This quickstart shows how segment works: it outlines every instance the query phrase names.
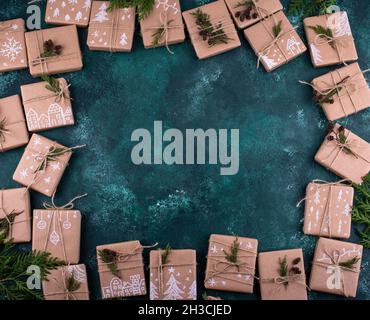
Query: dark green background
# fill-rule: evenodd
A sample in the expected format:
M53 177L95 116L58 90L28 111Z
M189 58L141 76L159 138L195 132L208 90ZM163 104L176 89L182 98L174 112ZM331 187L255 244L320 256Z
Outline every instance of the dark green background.
M89 147L74 154L59 187L58 202L67 201L77 194L88 192L90 196L76 205L83 213L81 260L88 268L89 283L93 298L100 298L95 249L97 245L136 239L147 245L157 241L164 247L168 242L175 248L193 248L197 250L199 295L204 292L203 284L208 238L211 233L234 234L258 238L260 251L303 247L308 272L317 238L302 234L303 209L296 209L295 204L302 197L307 183L316 178L333 181L338 179L312 160L324 136L327 122L323 112L311 102L312 90L297 83L299 79L307 81L334 68L316 70L312 67L308 53L269 74L262 69L256 70L256 57L240 32L242 46L228 53L199 62L189 40L172 48L176 55L169 55L164 48L144 50L138 28L135 35L133 52L118 54L91 52L86 46L87 30L79 31L85 67L82 71L64 75L72 83L73 107L77 123L74 127L66 127L41 133L68 146L86 143ZM133 166L130 157L131 148L130 135L134 129L143 127L152 130L154 120L162 120L167 128L240 128L240 171L236 176L220 177L219 166ZM357 46L362 69L369 68L369 28L370 1L344 0L341 7L348 12ZM11 177L23 152L23 148L0 154L0 184L1 188L18 187ZM0 97L20 93L20 85L35 82L26 70L0 75ZM340 122L370 142L369 122L370 109ZM26 0L1 1L0 20L26 16ZM364 254L358 292L358 299L370 299L370 253L367 249ZM230 299L260 299L257 285L254 295L209 292ZM182 9L189 9L211 1L182 0ZM40 208L45 197L32 191L33 208ZM332 299L336 296L310 292L310 299ZM351 241L358 240L354 231ZM44 0L40 5L44 15Z

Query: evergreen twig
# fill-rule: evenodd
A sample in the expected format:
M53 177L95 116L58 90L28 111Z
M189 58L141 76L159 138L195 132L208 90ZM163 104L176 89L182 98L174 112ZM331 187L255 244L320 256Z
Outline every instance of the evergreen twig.
M370 249L370 173L363 178L363 182L361 185L355 184L353 186L356 192L355 201L352 211L352 220L356 223L362 226L362 230L358 232L360 237L360 244L364 246L365 248Z
M108 267L112 274L117 277L120 278L120 276L117 264L118 262L118 256L119 256L117 252L109 249L104 249L102 250L98 250L98 255L102 261L103 263L107 264Z
M309 26L310 29L314 30L317 35L322 38L326 39L330 40L329 39L333 38L333 33L331 29L330 28L326 28L320 25L315 25L317 26ZM332 48L334 49L336 48L335 45L334 41L330 41L329 43Z
M273 26L273 33L275 38L277 38L280 34L282 30L282 21L281 19L278 23Z
M7 238L9 235L11 224L14 223L15 218L19 215L23 213L25 211L21 211L17 212L14 210L13 210L5 217L0 219L0 237L1 239L4 235L4 238Z
M138 17L139 15L139 20L143 20L149 16L153 9L155 2L154 0L110 0L110 6L108 7L108 11L112 11L112 10L120 8L124 8L137 7Z
M340 261L339 266L344 267L349 269L353 269L358 262L359 262L360 258L356 256L357 257L354 257L346 261L341 262Z
M166 265L168 263L170 252L171 254L172 249L170 245L168 243L165 248L163 253L161 255L161 259L162 265Z
M48 90L53 92L57 94L59 94L61 90L60 88L60 84L58 80L57 79L46 74L45 74L41 76L41 79L49 84L44 87Z
M235 264L238 262L238 255L240 247L240 243L238 239L238 237L236 237L231 245L230 250L230 252L228 252L224 251L225 257L228 262Z
M291 0L288 6L288 16L294 16L305 17L309 16L322 15L328 13L328 9L332 6L337 4L339 0Z

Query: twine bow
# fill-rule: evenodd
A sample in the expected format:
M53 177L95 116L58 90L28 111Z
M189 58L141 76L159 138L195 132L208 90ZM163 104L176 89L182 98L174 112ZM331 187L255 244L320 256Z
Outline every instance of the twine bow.
M344 49L348 47L347 39L345 39L342 37L334 37L326 34L320 33L315 36L314 43L319 46L319 45L328 44L333 47L336 51L338 55L339 61L345 65L347 65L348 64L344 61L343 54Z
M54 201L55 195L56 192L54 192L51 199L51 204L44 202L43 205L46 210L70 210L74 209L75 204L73 203L77 200L85 197L89 194L86 193L81 195L79 195L73 198L68 202L65 204L61 206L57 206Z
M13 122L9 123L6 121L6 117L5 117L1 120L0 121L0 152L3 152L4 150L4 144L6 141L6 137L13 134L12 133L9 129L6 128L15 125L26 122L24 120L18 121Z
M285 287L292 283L303 286L309 291L311 290L309 286L306 284L306 280L305 275L301 274L295 274L297 275L279 276L271 278L262 278L261 281L265 283L270 283L275 285L274 291L282 290L280 289L283 287Z

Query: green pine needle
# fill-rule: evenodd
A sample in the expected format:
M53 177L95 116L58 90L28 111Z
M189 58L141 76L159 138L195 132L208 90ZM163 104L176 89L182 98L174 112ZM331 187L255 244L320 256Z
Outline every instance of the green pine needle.
M103 263L107 264L108 267L112 274L117 277L120 278L120 276L117 264L118 262L118 253L115 251L108 249L104 249L102 250L98 250L98 255L102 261Z
M317 26L309 26L310 29L314 30L317 35L318 35L322 38L326 39L333 38L333 33L331 29L330 28L326 28L320 25L315 25ZM332 48L335 49L335 43L332 41L329 42L329 43Z
M275 38L277 38L280 34L282 30L282 20L280 20L277 24L273 26L273 33Z
M66 288L69 293L71 293L77 291L81 286L81 282L77 281L72 273L71 275L66 278Z
M59 94L60 90L60 84L58 80L57 79L46 74L45 74L41 76L41 78L42 80L48 83L45 87L47 89L55 93Z
M161 256L162 264L162 265L166 265L168 263L170 254L172 250L171 246L168 244L167 244L164 250L164 251Z
M155 2L154 0L111 0L110 2L110 6L108 7L108 11L111 11L118 8L122 8L137 7L138 17L139 15L139 20L143 20L149 16L153 9Z
M1 218L0 221L0 238L5 237L3 238L7 238L9 235L11 224L14 223L15 218L22 213L23 213L23 211L17 212L14 210L8 214L7 217Z
M230 262L231 263L236 264L238 261L238 255L240 247L240 244L237 236L231 245L230 250L230 252L228 252L224 251L226 258L226 260Z
M288 16L306 17L311 16L322 15L328 13L328 9L332 6L338 4L338 0L291 0L288 6L288 10L287 12Z
M339 266L344 267L349 269L353 269L358 262L359 262L360 258L356 256L357 257L354 257L346 261L342 262L339 263Z
M362 230L358 232L360 237L360 244L364 246L365 248L370 249L370 173L363 178L363 183L360 185L355 184L354 187L356 194L355 198L355 202L352 211L352 221L358 224L362 227Z

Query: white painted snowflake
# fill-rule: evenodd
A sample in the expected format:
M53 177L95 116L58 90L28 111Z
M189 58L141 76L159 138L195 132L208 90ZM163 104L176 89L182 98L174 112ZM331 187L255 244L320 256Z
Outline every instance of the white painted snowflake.
M23 178L23 179L27 177L28 177L28 168L21 170L20 173L21 178Z
M168 269L168 271L170 274L175 272L175 268L171 267Z
M208 280L208 282L209 286L213 287L217 284L216 283L215 279L212 278Z
M55 171L60 171L61 169L61 167L60 162L55 162L57 163L51 163L51 165L50 165L52 170Z
M15 37L9 37L11 38L7 38L5 42L3 43L1 48L0 51L0 55L1 55L8 58L10 62L14 62L15 61L17 56L21 53L23 49L21 43L14 38Z

